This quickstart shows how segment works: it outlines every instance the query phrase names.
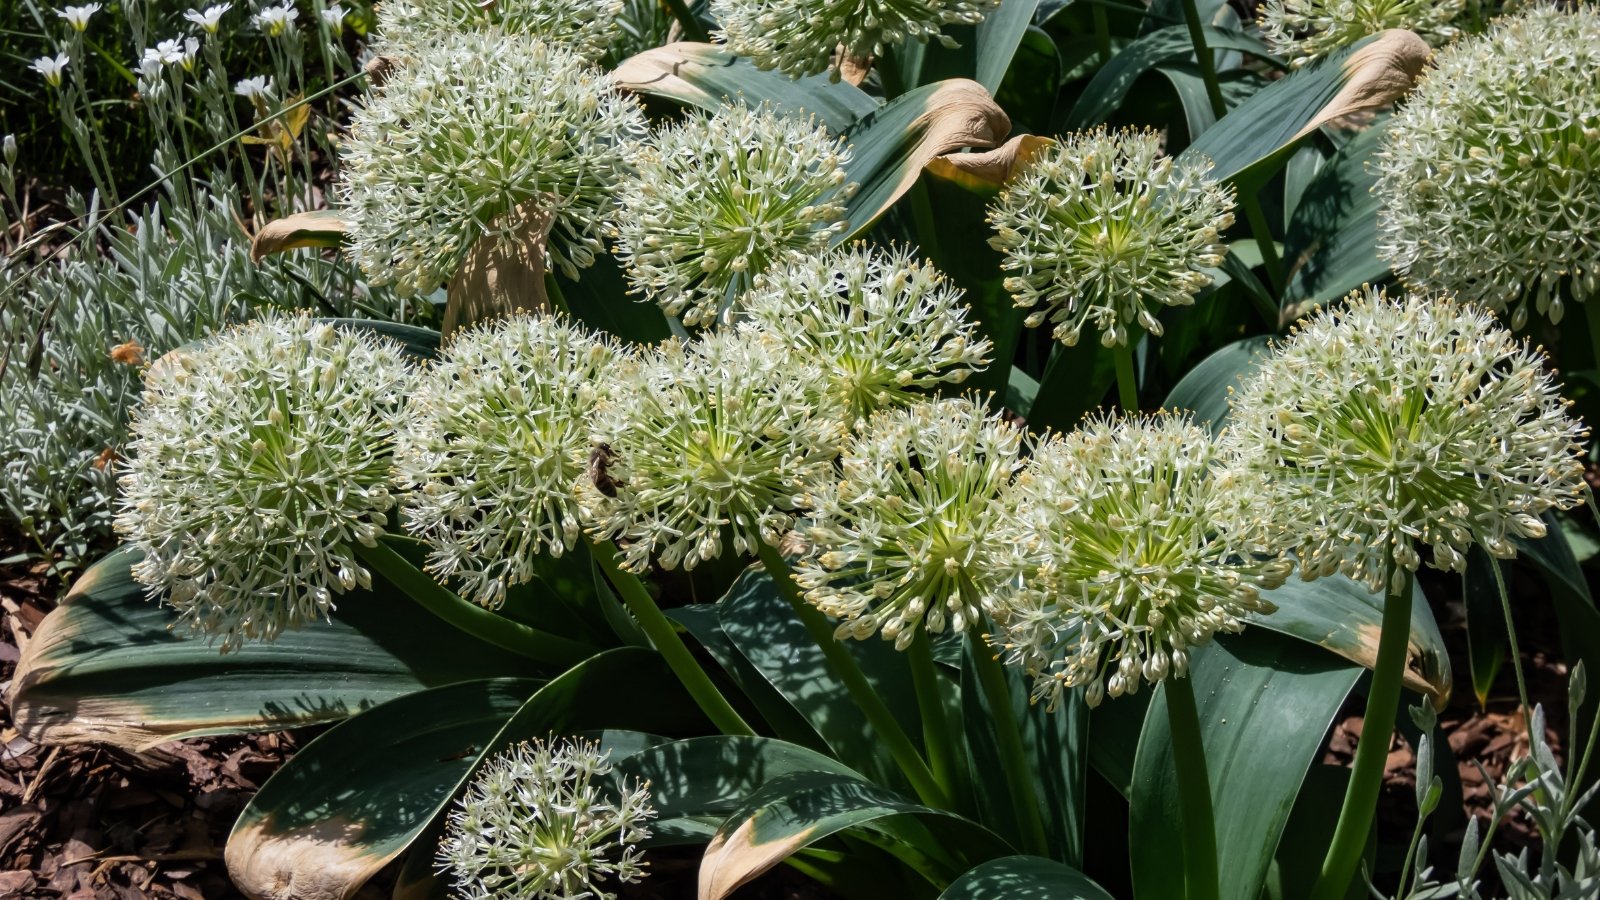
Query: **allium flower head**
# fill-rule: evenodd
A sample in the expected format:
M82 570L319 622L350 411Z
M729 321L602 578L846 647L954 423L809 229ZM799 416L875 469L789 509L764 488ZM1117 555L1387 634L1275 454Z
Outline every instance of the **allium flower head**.
M558 557L582 539L573 485L586 470L591 452L589 420L623 352L615 342L548 316L518 315L457 335L411 393L395 448L396 481L406 490L404 516L407 528L430 544L429 570L464 582L463 594L480 603L497 607L508 587L534 578L533 559L542 552Z
M902 650L912 643L920 626L931 632L963 631L979 622L983 612L993 613L997 574L995 531L1011 513L1004 502L1004 490L1019 465L1020 431L966 398L928 401L877 414L845 445L838 477L830 471L814 481L802 499L814 520L804 533L811 546L795 575L808 600L826 614L843 619L837 636L864 639L876 632Z
M736 55L748 57L760 68L776 69L796 78L828 71L837 79L843 59L882 58L887 50L913 40L923 42L936 37L945 47L957 47L955 41L940 32L943 26L951 24L977 25L999 0L910 0L890 3L885 0L712 0L712 12L723 29L722 37Z
M171 353L149 370L142 405L135 414L115 528L145 555L132 574L155 594L164 592L190 628L220 638L225 651L251 639L274 639L280 631L328 615L337 593L370 585L370 575L354 556L353 544L375 545L394 502L389 489L393 432L413 375L398 345L300 316L262 320L222 332L199 348Z
M620 184L617 249L634 289L692 327L709 324L733 310L756 276L792 255L821 253L844 228L845 202L855 193L843 167L850 151L824 127L807 119L781 116L769 109L731 105L711 116L697 115L658 132L637 148L632 160L635 172Z
M961 291L933 267L914 260L908 250L873 248L860 244L823 255L796 258L760 276L744 303L745 326L771 334L795 356L814 361L825 370L829 389L845 407L847 420L853 424L881 408L908 404L922 396L916 392L944 383L957 384L987 363L992 346L968 319Z
M561 46L591 62L600 59L617 33L624 0L497 0L488 4L473 0L387 0L379 8L380 52L404 54L447 33L473 30L497 32L537 39Z
M553 743L535 740L515 747L487 761L452 811L437 855L438 864L462 900L614 900L613 885L638 881L648 873L638 844L650 836L648 821L656 816L646 782L611 784L612 766L595 743L563 738Z
M690 567L721 555L724 529L729 530L736 553L754 554L759 540L775 546L792 525L798 487L830 469L844 430L838 410L817 404L823 395L821 370L807 360L798 359L763 335L747 331L712 332L689 345L668 342L626 374L595 415L596 450L605 478L579 480L579 494L588 527L601 539L617 539L629 569L643 570L653 557L663 568Z
M1014 565L1022 574L1007 597L1007 659L1034 676L1033 696L1055 706L1065 690L1085 684L1088 704L1137 691L1141 683L1187 674L1189 648L1208 642L1216 632L1241 632L1246 614L1273 609L1258 593L1281 585L1292 566L1282 558L1260 559L1230 533L1229 518L1244 505L1213 474L1215 449L1210 434L1184 417L1161 415L1134 419L1090 418L1071 434L1050 436L1039 442L1012 489L1019 514L1005 522L995 540L1015 555Z
M990 207L988 218L996 232L989 244L1006 255L1001 269L1016 273L1004 280L1018 307L1039 308L1025 319L1030 328L1048 320L1055 324L1054 337L1070 347L1076 344L1086 323L1101 331L1101 343L1108 347L1127 343L1135 323L1158 336L1163 332L1153 308L1193 304L1195 294L1212 281L1204 269L1219 265L1227 252L1219 237L1233 223L1234 190L1209 178L1210 162L1177 161L1160 155L1159 136L1152 131L1095 131L1071 135L1041 153Z
M1268 0L1259 8L1258 19L1264 36L1275 52L1284 57L1295 67L1300 67L1369 36L1391 29L1405 29L1415 32L1434 47L1442 46L1460 37L1461 31L1454 23L1467 9L1466 0Z
M1569 13L1554 5L1537 4L1518 15L1501 20L1486 34L1463 40L1437 53L1437 65L1388 124L1376 161L1380 253L1413 287L1454 292L1461 300L1512 313L1512 327L1520 329L1527 319L1526 300L1555 324L1563 314L1563 295L1581 301L1600 294L1600 7L1582 3Z
M1412 294L1396 300L1370 288L1351 294L1343 307L1321 312L1302 322L1231 398L1231 422L1223 437L1239 496L1255 498L1269 541L1295 550L1302 576L1309 579L1339 571L1381 592L1392 557L1396 567L1388 589L1397 591L1420 560L1415 543L1430 544L1435 568L1463 572L1469 547L1476 542L1497 558L1515 556L1514 537L1539 538L1547 531L1539 515L1580 503L1584 486L1580 444L1588 432L1567 410L1540 352L1517 340L1486 311L1441 297Z
M572 278L602 251L602 224L611 214L615 181L624 162L621 142L644 132L644 116L635 101L614 91L606 75L567 50L528 38L484 33L448 33L415 48L403 67L356 113L343 152L341 195L351 222L351 254L371 278L404 291L429 292L451 276L476 240L527 227L526 214L554 217L546 258Z

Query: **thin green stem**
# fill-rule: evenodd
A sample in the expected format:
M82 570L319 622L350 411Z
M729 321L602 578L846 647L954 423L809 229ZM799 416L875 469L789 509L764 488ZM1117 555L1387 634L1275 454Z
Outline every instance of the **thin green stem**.
M608 541L592 545L592 554L646 634L696 703L718 729L729 735L751 736L756 733L731 705L695 659L671 622L662 612L637 576L622 569L615 546Z
M1195 0L1184 0L1185 18L1194 52L1202 75L1211 109L1216 119L1221 119L1226 113L1226 104L1222 94L1216 71L1214 54L1210 51L1204 34L1203 25Z
M547 663L569 667L595 654L596 647L540 631L500 615L458 596L421 571L381 539L374 547L356 546L357 554L378 574L400 589L420 605L445 622L466 633L495 646Z
M925 632L919 632L906 651L922 721L924 745L934 778L946 794L953 798L966 796L958 784L965 772L956 751L953 728L946 713L944 686L937 671L931 648L931 637Z
M1374 820L1375 808L1400 698L1410 632L1412 597L1410 577L1406 572L1398 591L1391 591L1385 599L1379 643L1360 739L1357 747L1348 786L1335 832L1310 900L1337 900L1344 897L1353 879ZM1395 565L1392 560L1386 566L1385 585L1394 580Z
M1133 357L1132 335L1129 335L1129 342L1117 346L1115 350L1115 364L1120 403L1124 411L1130 415L1138 413L1140 409Z
M1012 691L993 649L986 645L983 636L987 631L987 622L970 631L970 652L978 679L988 703L1001 759L1003 774L1022 834L1023 851L1042 856L1050 856L1028 763L1024 751L1019 724L1013 706Z
M554 273L547 271L544 275L544 285L550 306L570 319L572 315L571 309Z
M1495 579L1505 619L1513 669L1517 686L1521 711L1525 726L1531 738L1532 733L1531 708L1520 654L1520 650L1506 586L1499 560L1493 556L1486 554Z
M844 685L922 801L932 806L950 810L952 802L922 758L921 754L882 699L873 688L851 655L839 642L823 615L801 596L790 568L777 550L762 542L758 548L760 559L780 591L823 653L828 670Z
M705 28L689 9L685 0L667 0L668 7L681 26L685 35L689 40L697 42L709 42L709 35Z
M1237 192L1238 202L1245 215L1247 222L1261 254L1263 265L1267 275L1270 289L1275 297L1281 298L1285 286L1281 260L1267 220L1254 191L1247 188ZM1276 320L1268 323L1277 326Z
M1189 677L1173 677L1163 682L1180 805L1186 900L1216 900L1219 896L1219 878L1214 816L1209 779L1196 702Z
M1590 338L1592 351L1594 359L1593 363L1595 368L1600 369L1600 303L1586 303L1584 305L1584 311Z

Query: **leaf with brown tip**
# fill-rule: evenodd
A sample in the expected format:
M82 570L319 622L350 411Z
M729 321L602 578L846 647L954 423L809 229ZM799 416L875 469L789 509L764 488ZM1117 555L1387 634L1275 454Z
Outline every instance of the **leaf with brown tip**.
M349 224L339 212L328 208L298 213L268 223L251 239L251 259L258 262L268 255L305 247L340 247L345 242Z

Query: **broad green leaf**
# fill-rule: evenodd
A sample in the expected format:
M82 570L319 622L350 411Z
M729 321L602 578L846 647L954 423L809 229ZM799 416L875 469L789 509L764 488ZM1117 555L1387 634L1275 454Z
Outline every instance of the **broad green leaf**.
M847 206L848 228L835 237L836 245L864 235L884 212L915 183L925 166L939 156L970 148L990 149L1003 143L1010 130L1010 121L981 84L965 79L951 79L924 86L901 95L846 132L853 156L845 166L849 179L859 187Z
M823 654L763 569L749 568L717 604L721 625L730 642L811 725L841 761L879 782L901 787L904 778L843 685L828 673ZM888 642L876 640L842 642L914 742L921 733L914 690L905 660Z
M1194 141L1181 155L1188 158L1205 157L1214 162L1213 178L1254 184L1266 179L1299 141L1327 123L1350 114L1384 106L1410 90L1431 52L1425 41L1409 31L1391 30L1372 36L1294 72L1258 92Z
M461 788L484 754L536 685L511 678L462 683L414 693L383 704L330 730L307 745L269 779L244 810L228 838L225 856L231 878L248 895L324 900L347 897L388 862L398 856Z
M765 102L780 113L813 115L835 132L846 132L879 108L879 101L847 82L831 82L826 74L793 80L780 72L759 70L747 59L735 56L719 45L689 42L679 42L646 51L622 62L612 74L612 80L623 89L646 95L660 97L713 112L728 101L739 100L752 105Z
M798 773L819 772L860 779L859 775L833 758L798 745L766 737L715 735L661 744L617 761L616 777L650 782L651 802L659 817L652 824L652 844L700 843L710 841L723 821L741 808L749 797L772 780Z
M667 616L682 625L716 661L723 671L749 700L777 736L813 750L824 750L828 745L805 718L734 645L723 628L716 604L693 604L666 610Z
M337 248L343 245L347 237L349 225L343 214L336 210L323 209L298 213L270 222L263 226L251 240L251 259L257 263L266 256L300 248Z
M889 59L891 64L901 57L901 76L908 85L951 78L973 78L991 92L997 91L1008 70L1039 5L1041 0L1002 0L997 7L987 12L982 22L975 26L946 26L942 31L958 45L949 48L936 41L922 43L906 42Z
M1323 735L1362 671L1327 654L1260 629L1249 629L1243 634L1194 649L1187 685L1196 695L1213 802L1222 898L1257 898L1303 780L1320 751ZM1163 686L1155 693L1148 709L1135 757L1130 800L1131 865L1136 897L1168 898L1184 896L1180 810Z
M1387 124L1387 119L1367 128L1332 157L1308 184L1289 222L1285 242L1285 258L1291 274L1284 294L1285 320L1292 320L1310 305L1336 300L1367 283L1379 282L1389 275L1389 266L1377 257L1377 198L1370 192L1376 178L1369 169Z
M1097 340L1090 339L1069 347L1053 342L1048 363L1040 380L1035 400L1028 415L1028 423L1033 430L1048 428L1066 430L1073 428L1085 414L1100 407L1115 379L1112 354L1103 352Z
M1195 64L1191 62L1169 62L1156 67L1154 71L1166 78L1173 88L1182 107L1186 132L1190 141L1214 125L1217 120L1211 106L1203 78ZM1236 70L1218 79L1227 109L1238 106L1269 82L1259 74L1246 70Z
M939 900L1111 900L1111 895L1081 872L1054 860L1041 857L1019 855L988 861L977 866L965 873L940 895Z
M1469 664L1473 691L1480 710L1486 708L1489 692L1505 659L1506 631L1496 582L1491 567L1492 561L1481 547L1473 546L1467 553L1467 571L1462 575L1463 589L1463 605L1466 616Z
M1101 69L1086 88L1065 122L1065 130L1082 130L1107 121L1124 102L1139 77L1162 63L1193 57L1193 47L1186 26L1181 24L1164 27L1145 35L1116 54L1108 65ZM1258 39L1241 33L1205 26L1204 31L1208 44L1213 50L1234 49L1276 62L1268 47Z
M364 331L379 337L397 341L405 352L416 361L427 361L436 357L442 341L441 333L432 329L381 320L346 318L334 318L325 320L340 329Z
M508 679L473 682L408 695L347 721L314 740L273 775L241 814L225 849L230 876L251 896L291 896L305 900L347 897L431 826L486 758L519 741L617 726L649 733L679 734L705 727L704 720L657 653L636 648L619 648L591 657L535 691L534 683Z
M1250 623L1315 644L1368 669L1375 665L1381 627L1384 598L1340 574L1307 582L1294 577L1278 589L1263 593L1263 597L1277 605L1277 611L1269 614L1251 614ZM1406 688L1427 696L1439 710L1448 702L1452 687L1452 674L1448 654L1427 599L1414 579L1411 629L1404 682Z
M274 643L256 642L225 655L204 639L174 634L172 610L146 599L145 588L131 579L130 566L140 558L137 551L123 547L84 571L60 606L43 621L15 672L12 712L18 728L36 742L54 744L100 742L136 751L184 736L282 729L338 720L423 689L495 675L536 675L535 664L446 626L396 590L379 582L373 591L341 595L333 619L283 633Z
M1269 340L1261 336L1242 339L1217 350L1192 369L1174 387L1167 397L1164 406L1169 409L1190 411L1197 423L1210 426L1214 433L1220 431L1229 412L1228 401L1229 389L1238 386L1239 380L1268 352Z
M1015 666L1002 667L1011 688L1012 712L1019 724L1039 812L1052 855L1074 864L1082 861L1084 818L1084 784L1088 763L1088 708L1077 695L1063 701L1053 713L1043 704L1029 703L1029 684ZM981 819L1005 835L1021 833L1005 780L1004 761L995 738L994 717L971 661L971 641L963 641L960 695L966 742L971 759L971 774Z
M591 327L634 343L653 343L671 336L672 331L660 307L630 294L621 268L615 258L608 254L600 254L593 265L581 271L579 281L573 281L557 272L555 282L562 296L554 301L559 309L563 307L575 318Z
M824 772L799 772L770 780L724 822L708 846L699 873L699 900L721 900L785 858L821 839L847 829L868 826L891 828L897 823L884 821L906 816L919 817L943 852L938 859L923 857L931 865L964 869L979 861L1009 853L1007 844L981 825L948 812L909 802L899 795L856 776Z
M1350 768L1340 765L1319 764L1312 767L1303 781L1267 876L1262 900L1305 900L1320 874L1322 862L1336 826L1349 780ZM1357 878L1343 900L1359 900L1370 896ZM1373 828L1369 837L1369 848L1377 830ZM1371 859L1370 849L1366 859Z

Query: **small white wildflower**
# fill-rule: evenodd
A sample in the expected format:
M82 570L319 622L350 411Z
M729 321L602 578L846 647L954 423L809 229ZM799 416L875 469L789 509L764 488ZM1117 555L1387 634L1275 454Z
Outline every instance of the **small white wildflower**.
M1218 632L1241 632L1246 614L1273 609L1258 593L1281 585L1292 566L1282 558L1260 559L1228 527L1230 515L1248 507L1214 476L1215 449L1210 435L1184 417L1163 415L1132 419L1092 417L1071 434L1050 436L1038 442L1012 488L1017 514L1005 520L994 540L1011 554L1019 576L1005 596L1008 659L1034 678L1032 696L1056 707L1064 691L1084 684L1090 705L1188 671L1188 653Z
M18 144L14 134L7 133L0 143L0 157L3 157L5 165L9 167L15 164L18 154Z
M341 33L347 12L340 4L335 3L319 11L319 16L323 23L335 34Z
M203 12L191 9L184 13L184 18L202 29L205 33L216 34L219 28L221 16L232 8L232 3L224 3L208 7Z
M722 37L736 54L750 58L757 66L799 77L829 71L836 79L843 59L882 58L887 50L912 41L925 42L934 37L947 47L956 47L955 41L940 32L943 26L951 24L977 25L999 0L779 0L711 0L712 13L723 29Z
M624 0L501 0L485 3L474 0L387 0L379 8L380 53L405 56L448 32L486 30L541 40L562 46L591 62L599 60L618 33Z
M62 73L70 62L70 57L65 53L60 53L53 58L47 56L35 58L29 67L42 76L51 87L59 87L62 81Z
M103 8L98 2L82 6L69 6L62 10L55 11L59 18L66 20L71 28L80 33L86 31L90 20L95 14Z
M260 100L271 99L274 95L274 86L272 76L255 76L243 79L235 83L232 91L237 95L252 100Z
M1265 543L1293 548L1304 579L1341 572L1377 591L1397 589L1421 561L1415 543L1431 545L1433 567L1461 572L1474 542L1498 558L1515 556L1514 537L1542 537L1542 513L1579 504L1584 488L1581 443L1588 433L1568 411L1541 353L1515 338L1486 311L1441 297L1413 294L1394 300L1370 288L1351 294L1343 306L1305 319L1231 397L1232 419L1222 438L1229 455L1229 476L1239 496L1251 498ZM1384 584L1393 562L1393 583Z
M594 436L606 463L606 485L581 478L578 493L588 527L597 538L618 540L627 567L640 572L654 559L664 569L689 568L721 555L726 529L738 554L754 554L760 541L775 546L793 524L796 491L831 467L844 431L836 410L803 399L822 395L820 370L753 332L715 331L686 346L669 341L626 372L595 415Z
M270 37L276 37L284 35L299 17L298 11L291 0L284 0L282 5L263 9L252 16L252 21L261 32Z
M1219 265L1227 252L1219 235L1233 223L1234 190L1209 178L1210 162L1180 162L1160 155L1160 138L1155 132L1128 130L1108 132L1101 130L1071 135L1041 153L989 208L988 219L996 231L989 244L1006 255L1001 269L1014 273L1003 282L1019 307L1038 308L1024 320L1030 328L1052 321L1054 337L1069 347L1076 344L1086 323L1098 329L1104 346L1126 345L1136 325L1159 337L1163 330L1154 312L1161 306L1192 305L1196 293L1212 281L1204 269Z
M475 32L445 34L422 48L356 112L344 145L339 194L351 221L351 256L375 282L393 284L402 292L429 292L451 276L476 240L520 227L516 213L531 204L554 219L547 251L548 264L574 278L603 251L602 230L614 207L614 186L624 165L622 142L645 132L644 115L634 100L615 91L606 75L565 49L528 38Z
M1019 465L1020 431L966 398L928 401L877 414L844 446L838 475L831 468L812 481L801 500L813 519L805 531L810 553L796 566L796 579L810 602L828 615L842 619L837 636L865 639L876 632L902 650L911 645L919 628L936 633L949 629L960 632L976 625L984 614L1001 612L995 601L1000 579L995 531L1009 515L1004 490Z
M611 783L608 756L593 742L565 738L548 742L537 740L514 747L486 761L452 811L437 856L437 865L453 883L455 897L468 900L614 900L613 885L638 881L648 873L639 843L650 837L648 822L657 815L650 803L648 782Z
M914 260L909 250L873 248L860 244L823 255L793 258L760 276L744 302L745 326L773 335L795 357L811 360L825 370L829 392L845 407L847 422L859 422L879 409L912 403L925 391L943 383L957 384L987 364L992 345L968 319L961 291L934 267Z
M632 155L634 173L619 186L618 251L633 288L691 327L708 325L732 312L757 275L790 256L822 252L844 228L845 202L856 192L843 167L850 155L843 142L811 119L781 116L766 107L752 108L739 104L722 107L714 116L696 115L656 133Z
M1369 36L1390 29L1405 29L1415 32L1436 48L1456 39L1462 33L1456 23L1467 9L1466 0L1268 0L1259 8L1258 17L1263 35L1276 53L1286 58L1295 67L1300 67Z
M490 607L500 605L507 587L532 580L534 557L545 552L558 557L582 540L573 484L586 472L591 456L590 419L625 352L615 342L548 316L519 315L458 334L412 392L396 447L396 478L404 490L406 527L430 545L429 570L463 581L463 595Z
M114 526L120 535L144 554L132 575L173 606L190 629L219 638L225 651L328 615L336 594L371 583L352 546L373 544L383 532L388 510L394 505L390 490L390 443L413 374L397 345L297 316L262 320L221 332L197 349L176 351L151 369L119 482L122 494Z
M1600 7L1582 3L1568 13L1562 6L1540 4L1499 22L1486 34L1466 39L1439 52L1436 67L1394 116L1384 134L1376 162L1380 253L1411 287L1454 292L1461 300L1511 312L1514 330L1526 324L1528 301L1554 324L1562 321L1563 297L1581 302L1600 295Z

